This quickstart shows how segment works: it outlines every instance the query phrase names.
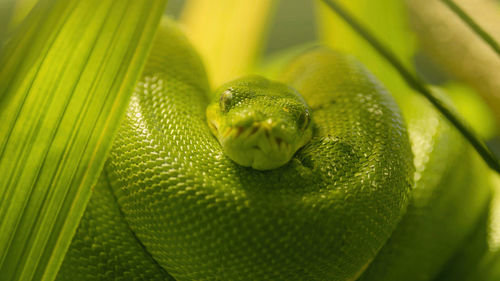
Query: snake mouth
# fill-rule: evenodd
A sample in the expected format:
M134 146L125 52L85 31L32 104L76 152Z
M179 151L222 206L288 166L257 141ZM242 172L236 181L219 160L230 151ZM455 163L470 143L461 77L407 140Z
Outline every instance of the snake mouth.
M272 127L266 123L260 122L256 122L250 126L228 126L224 129L220 128L219 124L214 120L209 120L208 124L210 128L221 140L232 141L247 142L246 148L250 146L253 148L258 149L265 151L268 149L262 148L257 144L253 145L250 144L256 141L257 138L265 138L269 144L274 144L273 146L286 150L290 150L291 146L290 142L286 140L281 136L274 136L275 133L272 132Z
M241 144L243 146L240 148L257 148L265 152L269 152L270 149L276 149L280 150L287 151L291 148L291 144L282 137L276 135L272 133L270 128L266 126L262 126L261 124L255 124L250 127L237 126L233 127L228 127L222 134L222 138L228 140Z
M262 170L272 169L280 166L288 162L294 153L294 146L283 137L272 131L270 126L262 125L262 123L257 123L247 127L242 126L226 127L221 133L219 130L219 139L226 154L235 162L243 166L250 166L255 169Z

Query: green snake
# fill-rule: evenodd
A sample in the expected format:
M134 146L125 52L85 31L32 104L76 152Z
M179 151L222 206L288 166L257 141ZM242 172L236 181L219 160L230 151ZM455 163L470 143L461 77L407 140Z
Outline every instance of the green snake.
M270 80L257 76L245 77L224 85L212 95L199 57L179 30L169 20L163 20L141 79L138 83L106 165L59 272L57 280L392 280L430 280L470 232L488 198L488 186L481 181L484 168L463 139L422 100L408 102L406 108L421 108L405 111L406 123L392 97L362 65L352 58L321 47L311 49L289 63L281 76ZM448 228L444 234L430 232L440 227ZM464 204L469 207L456 210Z

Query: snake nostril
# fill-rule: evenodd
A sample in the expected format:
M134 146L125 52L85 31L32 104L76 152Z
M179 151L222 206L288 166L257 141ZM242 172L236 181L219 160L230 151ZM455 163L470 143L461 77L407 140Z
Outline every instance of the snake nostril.
M244 129L241 125L240 127L237 127L237 132L235 136L236 137L238 137L243 133Z
M253 134L257 133L258 129L259 131L259 126L254 126L250 132L249 136L253 135Z
M270 138L270 134L269 130L265 129L267 130L264 130L266 138Z

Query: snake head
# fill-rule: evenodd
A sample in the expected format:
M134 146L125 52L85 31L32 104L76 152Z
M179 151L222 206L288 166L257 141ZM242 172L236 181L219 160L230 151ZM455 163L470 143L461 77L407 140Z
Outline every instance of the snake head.
M302 97L296 90L282 83L271 81L259 76L250 76L235 80L224 85L216 91L215 99L207 108L207 119L210 129L221 145L224 152L229 158L240 165L260 170L268 170L277 168L287 163L299 148L306 144L312 138L311 110Z

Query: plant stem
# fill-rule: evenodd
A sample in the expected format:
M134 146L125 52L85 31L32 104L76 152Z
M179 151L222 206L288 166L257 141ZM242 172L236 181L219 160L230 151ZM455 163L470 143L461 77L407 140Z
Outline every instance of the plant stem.
M477 35L500 57L500 47L493 37L492 37L473 20L463 9L451 0L442 0L442 2L448 6L462 21L466 23L471 30Z
M374 36L341 6L335 0L321 0L328 6L349 25L362 37L383 57L396 69L410 87L420 93L432 103L436 109L442 113L460 132L469 142L488 165L493 170L500 174L500 164L497 158L483 141L479 139L470 127L453 113L447 106L434 96L430 89L423 83L417 75L412 74L395 55Z

